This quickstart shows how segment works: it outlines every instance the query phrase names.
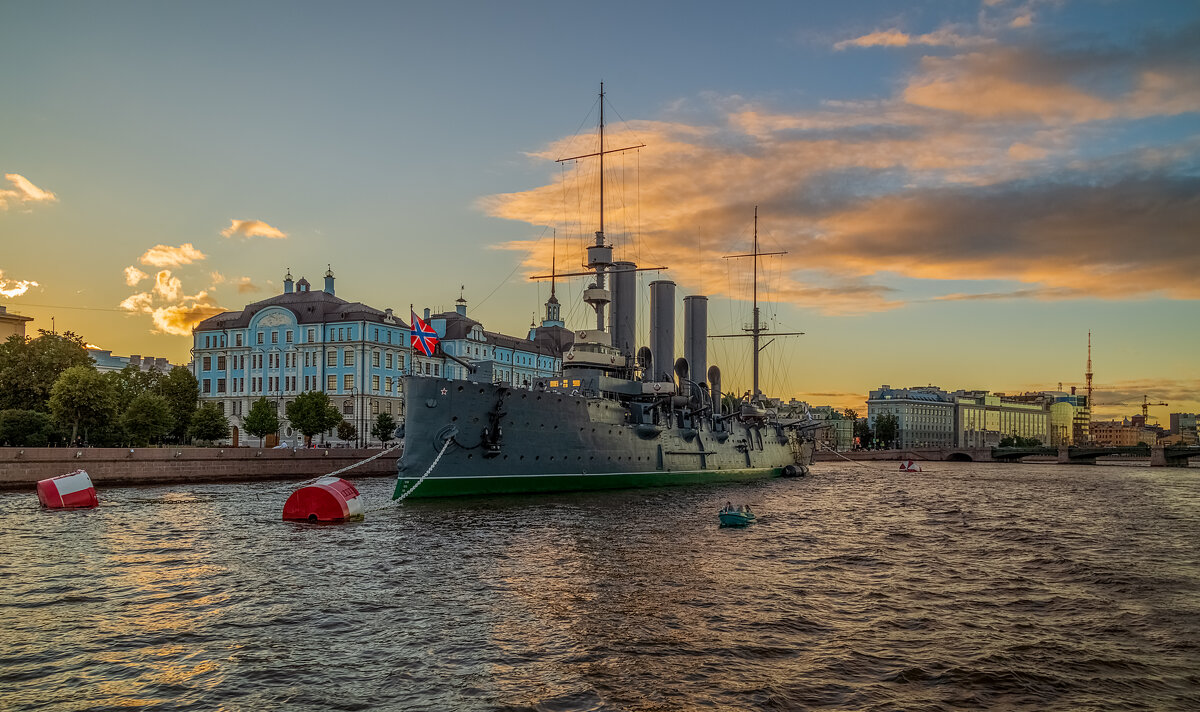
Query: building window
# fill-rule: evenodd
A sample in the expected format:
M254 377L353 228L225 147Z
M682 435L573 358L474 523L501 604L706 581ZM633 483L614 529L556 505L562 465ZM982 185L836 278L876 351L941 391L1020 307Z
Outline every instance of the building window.
M337 366L337 350L331 350L327 352L327 366Z
M380 365L380 352L376 350L372 352L372 366L378 368Z
M350 400L344 400L343 403L343 415L353 415L354 411L353 402Z
M225 393L226 383L226 379L222 378L217 378L217 393L221 394Z
M330 392L336 392L337 388L337 379L336 375L330 374L327 378L326 390Z
M431 367L430 363L426 362L424 365L425 374L428 375L431 373Z
M343 390L348 392L354 388L354 374L343 374Z
M307 331L307 342L312 343L315 339L315 329L309 328Z
M271 343L273 344L277 344L278 342L278 331L272 331L271 334Z
M243 339L241 333L237 333L235 336L235 345L239 347L243 345Z
M380 383L380 376L376 375L372 375L372 389L375 393L379 391Z
M343 366L351 366L355 364L354 357L354 351L350 348L346 348L343 352Z
M379 400L372 400L372 415L378 415L380 411L379 410Z
M211 383L210 379L203 379L202 386L203 393L207 394L211 393Z
M388 415L392 413L392 403L389 399L388 401L385 401L385 411Z
M293 343L293 331L287 330L285 335L285 339L286 343Z
M405 360L403 354L397 354L397 369L403 371L405 367Z
M339 341L343 341L344 339L344 331L343 327L338 329L338 333L337 340Z
M217 356L217 369L221 371L226 370L226 356Z
M203 359L202 371L207 371L211 370L211 357L205 356Z
M433 367L433 375L438 376L439 374L439 364L434 364Z
M387 369L393 369L393 355L391 352L387 352L385 359L385 364Z
M385 392L389 393L392 391L393 381L392 377L387 377L385 380Z
M261 332L257 334L257 344L262 345L264 342L263 334Z

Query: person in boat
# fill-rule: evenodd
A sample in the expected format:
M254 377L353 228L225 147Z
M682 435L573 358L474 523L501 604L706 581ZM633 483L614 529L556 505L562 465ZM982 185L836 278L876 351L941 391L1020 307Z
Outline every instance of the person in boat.
M726 505L722 511L725 512L730 513L734 511L734 509L731 502L727 501Z
M751 509L749 504L746 504L744 510L745 514L750 515L752 514Z

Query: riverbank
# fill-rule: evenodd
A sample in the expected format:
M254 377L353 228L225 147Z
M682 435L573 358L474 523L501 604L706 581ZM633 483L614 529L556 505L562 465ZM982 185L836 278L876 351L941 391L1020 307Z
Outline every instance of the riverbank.
M173 447L163 448L18 448L0 448L0 489L33 489L38 481L80 469L86 470L97 486L147 485L216 482L251 482L261 480L304 479L335 471L380 453L381 449L288 449ZM400 450L396 449L356 468L348 475L356 478L395 476Z

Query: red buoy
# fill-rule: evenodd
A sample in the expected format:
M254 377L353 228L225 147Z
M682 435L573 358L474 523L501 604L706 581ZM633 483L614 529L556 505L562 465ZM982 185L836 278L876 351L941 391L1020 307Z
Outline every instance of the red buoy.
M318 522L334 522L363 517L363 506L360 494L353 484L348 481L335 477L323 477L312 484L296 490L289 497L284 506L283 513L283 520L304 520Z
M90 508L98 506L98 496L87 472L81 469L70 473L37 482L37 495L42 506L53 509L66 508Z

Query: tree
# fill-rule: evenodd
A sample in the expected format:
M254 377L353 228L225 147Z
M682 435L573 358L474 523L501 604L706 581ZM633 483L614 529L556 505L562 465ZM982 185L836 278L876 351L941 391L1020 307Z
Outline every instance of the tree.
M850 420L857 422L858 418L858 415L856 410L849 408L845 408L842 412L843 417Z
M230 427L221 407L215 402L209 402L201 405L189 419L188 431L194 439L204 441L213 441L229 437Z
M854 435L862 446L865 447L869 444L872 438L872 433L870 425L867 419L856 419L854 425Z
M155 441L159 441L173 429L174 423L169 404L163 396L153 393L143 393L135 398L129 405L121 417L121 422L134 445L144 447Z
M35 338L13 335L0 345L0 409L18 409L48 411L51 389L62 373L74 366L93 366L93 361L87 352L82 338L70 331L59 334L39 329L39 336Z
M355 426L346 420L342 420L337 427L337 435L340 440L348 441L355 438L357 434L357 430Z
M292 426L305 436L305 445L310 444L313 436L334 427L342 421L342 416L334 406L330 404L329 398L325 393L317 391L310 391L298 395L295 400L286 406L286 415Z
M897 440L899 433L898 419L894 414L887 413L877 416L875 423L875 437L880 441L886 445L891 445Z
M155 371L144 371L136 365L129 364L119 371L115 371L104 374L110 383L119 404L130 404L136 397L146 392L160 393L160 387L162 374Z
M393 439L396 428L396 423L392 415L388 413L381 413L377 418L371 429L371 436L381 441L386 448L387 441Z
M197 403L199 399L199 385L195 377L187 368L176 366L164 375L160 382L161 393L167 400L175 421L175 426L170 433L172 437L181 441L187 433L193 417L197 412Z
M279 430L280 423L275 405L264 397L260 397L252 406L243 423L243 428L248 434L260 438L260 448L262 445L262 439L265 435L275 433Z
M9 409L0 412L0 445L18 447L43 447L47 445L54 434L51 418L44 413L28 410Z
M52 387L49 403L50 409L56 421L71 428L70 442L76 442L80 426L87 427L111 419L116 415L117 406L110 382L90 366L74 366L65 370Z

